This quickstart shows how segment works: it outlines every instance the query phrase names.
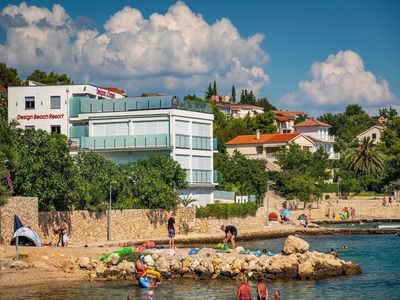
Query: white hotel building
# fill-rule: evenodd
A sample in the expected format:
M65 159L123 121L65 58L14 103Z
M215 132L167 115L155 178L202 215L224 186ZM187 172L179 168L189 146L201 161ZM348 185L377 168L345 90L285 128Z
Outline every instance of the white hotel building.
M8 87L8 118L17 120L21 128L42 129L49 132L65 134L69 138L71 145L71 152L84 151L94 151L117 163L124 163L146 158L152 155L169 155L179 162L186 171L189 188L179 193L183 195L189 195L198 200L195 205L205 205L213 202L213 191L217 182L216 173L213 169L213 153L216 149L216 142L213 138L213 118L212 109L209 104L183 101L171 96L160 96L127 98L121 90L97 87L89 84L48 86L33 83L29 86L15 87Z

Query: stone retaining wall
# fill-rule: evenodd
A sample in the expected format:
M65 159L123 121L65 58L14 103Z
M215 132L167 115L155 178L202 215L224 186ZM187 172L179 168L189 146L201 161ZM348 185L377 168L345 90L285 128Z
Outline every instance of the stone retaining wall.
M108 212L98 213L94 213L86 211L75 211L71 212L39 212L39 224L40 230L39 234L46 239L54 239L53 229L58 228L64 218L70 226L73 241L77 243L89 243L107 241L107 235ZM164 210L134 209L126 210L113 210L112 215L111 226L112 230L111 234L113 240L122 240L163 237L167 235L166 228L166 222L172 213ZM178 233L187 233L189 228L194 221L195 217L195 208L179 208L176 212L176 222L175 227Z
M1 229L0 234L5 243L9 243L13 236L13 231L14 215L18 215L24 226L29 226L33 229L37 231L38 229L38 197L9 197L7 205L0 207L1 225Z

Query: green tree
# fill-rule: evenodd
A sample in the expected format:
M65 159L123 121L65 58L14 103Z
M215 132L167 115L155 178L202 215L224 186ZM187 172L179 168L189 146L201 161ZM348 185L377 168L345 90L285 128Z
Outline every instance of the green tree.
M265 97L261 97L263 98L259 98L256 103L257 106L262 107L264 108L264 112L268 112L273 110L277 110L277 108L269 102L267 98Z
M240 103L242 104L246 104L255 105L256 103L256 98L252 90L251 89L249 93L247 90L248 89L245 89L241 91Z
M237 151L235 151L233 155L229 156L223 153L214 154L214 167L218 172L219 183L218 188L224 190L232 190L243 195L248 195L255 194L259 202L264 198L267 188L267 183L268 177L265 171L265 161L261 160L249 159Z
M326 187L326 182L330 177L328 170L327 172L328 164L327 155L321 147L315 152L303 151L299 145L293 143L287 148L281 148L275 155L277 162L281 168L281 172L276 173L276 185L278 190L285 195L294 197L302 201L307 202L314 201L321 197Z
M364 138L360 141L357 141L356 146L349 150L347 154L345 159L347 163L347 169L361 175L370 175L377 176L383 174L384 160L382 154L377 150L372 140L368 138Z
M207 89L205 93L205 99L211 100L212 95L214 95L214 92L212 87L211 82L210 82Z
M389 109L387 108L379 109L379 116L383 116L385 118L389 120L391 120L397 116L398 114L396 109L393 109L390 105Z
M50 85L60 85L73 84L73 82L69 76L65 73L61 74L58 74L54 72L53 71L47 74L46 72L36 69L27 78L27 80L30 80Z
M232 102L236 102L236 92L234 84L232 87L231 94L231 100Z
M37 196L39 199L39 210L69 210L74 209L81 200L86 198L84 181L80 175L76 166L70 154L66 136L58 134L50 134L41 130L27 130L22 133L18 139L20 147L18 148L20 163L14 174L14 185L16 194L26 196Z
M213 95L218 95L217 91L217 87L216 80L214 80L213 83Z
M178 163L168 156L152 156L148 159L144 160L140 160L134 163L129 163L122 166L123 172L129 179L132 185L132 193L135 200L135 207L140 208L148 208L173 209L176 207L178 196L176 190L187 188L186 176L185 172Z
M16 69L8 67L5 63L0 63L0 85L2 85L6 90L10 86L17 86L21 85L21 81L18 75L18 73ZM8 97L7 93L0 93L0 119L3 120L7 120L8 114Z

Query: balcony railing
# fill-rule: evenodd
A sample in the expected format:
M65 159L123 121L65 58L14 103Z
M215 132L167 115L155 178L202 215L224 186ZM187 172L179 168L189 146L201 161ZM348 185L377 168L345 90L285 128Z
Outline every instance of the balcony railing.
M138 148L170 148L170 138L168 134L159 134L157 135L153 135L121 136L109 136L87 137L80 137L80 148L83 149L123 149L127 148L131 149Z
M192 183L212 183L211 172L210 170L203 170L193 169L192 172Z
M140 97L132 98L110 99L93 99L85 97L74 97L70 99L70 117L78 117L79 114L86 113L122 112L128 111L145 110L168 109L178 109L212 114L212 109L211 105L207 103L188 101L187 100L183 101L171 96L156 96L154 97Z
M218 171L214 170L213 173L213 182L214 184L218 184Z
M328 159L340 159L340 153L332 152L334 153L329 153L329 155Z
M211 138L207 137L192 136L192 149L205 150L211 150Z
M176 134L175 137L175 146L178 148L185 148L189 149L190 147L190 136L188 135L184 135Z
M213 149L214 151L218 151L218 143L216 138L213 138Z

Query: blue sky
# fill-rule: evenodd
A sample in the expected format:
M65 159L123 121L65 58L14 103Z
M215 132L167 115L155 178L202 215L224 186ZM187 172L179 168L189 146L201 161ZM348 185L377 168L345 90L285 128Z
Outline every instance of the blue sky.
M61 52L67 56L77 38L77 30L97 29L99 35L107 33L115 48L127 51L123 61L115 60L115 51L95 54L104 58L103 61L85 57L84 52L96 53L90 42L78 57L79 67L71 66L74 62L63 65L61 62L64 59L55 57L45 60L47 54L45 45L37 47L35 53L44 58L23 62L13 47L7 47L11 40L26 40L26 37L18 37L8 21L11 13L4 10L6 6L20 5L20 1L8 1L7 5L0 5L3 12L0 17L0 60L4 56L7 63L20 69L22 74L28 73L35 67L49 70L64 71L72 74L76 81L88 80L95 83L120 85L133 95L152 88L181 96L188 93L203 93L207 82L217 78L223 93L228 93L233 83L239 88L251 88L257 91L258 96L265 96L280 108L301 109L315 113L341 110L347 103L358 103L373 111L375 108L390 105L398 106L400 97L400 1L184 1L186 8L195 15L200 14L210 28L183 34L183 39L177 38L177 44L191 43L187 50L182 50L182 57L171 65L164 62L169 60L169 54L173 58L180 53L174 54L174 44L164 40L166 44L156 51L148 51L152 56L134 54L138 61L133 61L128 52L137 51L132 47L139 47L136 39L130 46L122 45L121 38L115 38L115 32L121 35L116 27L125 25L118 21L107 30L104 26L116 12L121 11L126 5L140 11L145 21L155 12L162 16L168 15L168 11L177 1L108 1L99 5L99 1L26 1L28 8L34 5L54 12L53 3L60 4L73 23L74 33L61 31L58 43L62 45L63 38L70 41L71 45ZM227 30L231 36L222 42L221 49L210 49L218 43L218 39L204 49L196 51L207 42L202 40L202 35L213 31L213 25L223 18L230 20L230 24L222 24L217 32ZM126 35L125 41L133 41L135 38L141 40L154 32L143 26L143 35ZM149 57L155 59L153 68L141 65L144 59L148 63ZM194 66L192 74L183 64L188 60ZM20 8L20 12L27 21L29 15L26 8ZM176 10L173 16L187 15L187 10ZM236 29L240 38L240 43L234 43ZM38 23L30 23L25 33ZM14 47L28 47L26 43L17 44ZM231 69L233 59L237 62L237 67ZM198 23L193 16L190 24ZM248 41L248 38L256 35L255 40ZM101 66L101 70L95 68L97 62ZM51 26L60 26L56 20ZM124 69L130 61L133 66ZM144 44L139 45L145 49L148 46ZM199 60L192 57L199 54ZM161 22L174 22L169 19ZM170 29L175 25L166 25ZM174 35L167 35L172 40ZM311 70L313 64L318 64ZM199 64L208 66L203 68Z

